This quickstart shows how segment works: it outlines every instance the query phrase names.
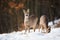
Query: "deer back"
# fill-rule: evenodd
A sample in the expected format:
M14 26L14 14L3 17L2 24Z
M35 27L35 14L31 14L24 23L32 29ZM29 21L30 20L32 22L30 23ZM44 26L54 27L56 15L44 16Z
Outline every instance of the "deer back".
M29 18L29 22L31 27L34 26L36 26L38 19L37 17L33 15L34 16L30 16Z
M48 19L46 15L42 15L40 18L40 24L48 24Z

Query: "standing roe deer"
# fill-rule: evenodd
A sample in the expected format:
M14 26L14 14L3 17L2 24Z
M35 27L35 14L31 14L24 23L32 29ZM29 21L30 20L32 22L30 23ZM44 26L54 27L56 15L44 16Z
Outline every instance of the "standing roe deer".
M50 32L50 27L48 27L48 19L46 15L42 15L40 18L39 29L40 32L40 28L45 32L47 33Z
M25 29L25 33L26 33L28 29L29 31L27 32L31 32L30 31L31 26L34 30L35 33L35 30L36 26L38 19L38 18L32 15L33 16L29 16L29 9L27 9L27 11L23 9L24 15L24 23Z

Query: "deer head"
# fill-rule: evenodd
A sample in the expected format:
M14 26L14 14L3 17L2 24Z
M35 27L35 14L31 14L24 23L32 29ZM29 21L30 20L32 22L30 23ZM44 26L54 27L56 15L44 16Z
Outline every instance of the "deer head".
M24 14L29 14L29 9L25 10L23 9Z
M29 16L29 9L25 10L23 9L24 14L25 18L28 18Z

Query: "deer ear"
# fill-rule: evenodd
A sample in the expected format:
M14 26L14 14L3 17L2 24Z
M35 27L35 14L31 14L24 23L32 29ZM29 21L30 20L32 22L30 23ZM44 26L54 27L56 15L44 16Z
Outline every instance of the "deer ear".
M23 12L25 15L26 12L23 8Z
M29 9L27 9L28 14L29 13Z

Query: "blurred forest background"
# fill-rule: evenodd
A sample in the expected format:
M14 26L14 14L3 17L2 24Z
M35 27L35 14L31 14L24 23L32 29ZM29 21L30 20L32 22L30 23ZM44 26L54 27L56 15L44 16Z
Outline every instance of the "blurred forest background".
M30 15L33 14L39 18L40 18L40 16L44 14L45 16L46 14L49 20L47 21L54 21L52 20L60 18L60 0L1 0L0 3L0 33L8 33L14 31L20 31L24 29L24 24L23 26L24 19L24 15L23 10L24 8L28 9L29 7L30 11Z

